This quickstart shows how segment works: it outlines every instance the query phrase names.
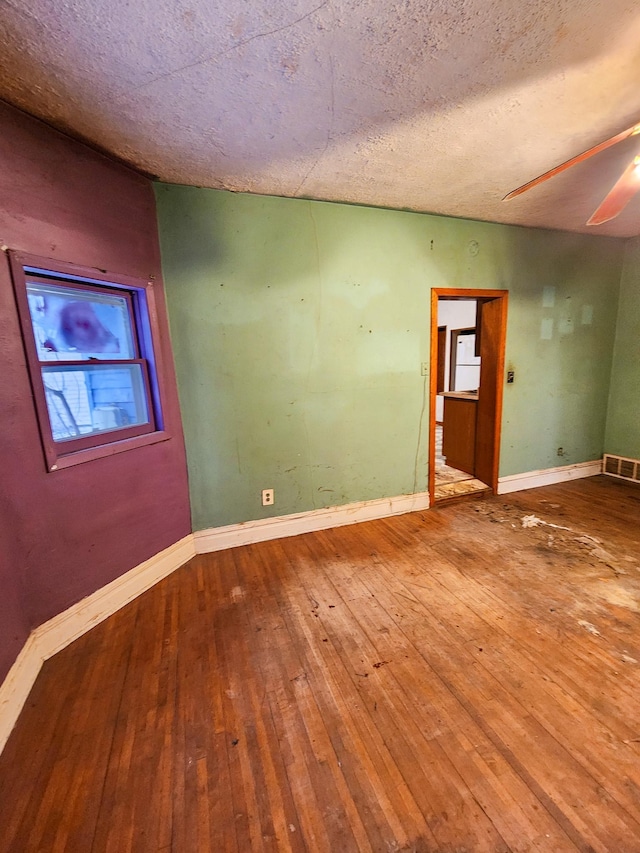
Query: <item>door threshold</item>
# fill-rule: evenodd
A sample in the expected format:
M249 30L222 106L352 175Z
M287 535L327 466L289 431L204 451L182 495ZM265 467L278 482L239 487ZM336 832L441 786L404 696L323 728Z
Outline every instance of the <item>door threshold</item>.
M434 492L434 502L439 502L465 496L480 494L491 490L487 484L477 479L473 478L451 483L445 483L441 485L436 485Z

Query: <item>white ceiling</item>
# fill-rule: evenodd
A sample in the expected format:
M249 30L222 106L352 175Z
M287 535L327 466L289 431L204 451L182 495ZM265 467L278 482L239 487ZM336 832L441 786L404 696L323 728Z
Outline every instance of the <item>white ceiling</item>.
M286 0L0 0L0 97L165 181L283 196L301 196L620 236L640 235L640 194L615 221L590 229L583 225L640 146L640 137L632 138L511 201L500 201L508 191L640 120L640 4L630 0Z

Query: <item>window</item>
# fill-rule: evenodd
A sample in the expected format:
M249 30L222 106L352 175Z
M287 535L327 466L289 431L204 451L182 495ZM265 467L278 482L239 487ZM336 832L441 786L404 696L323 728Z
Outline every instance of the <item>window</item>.
M18 308L44 451L49 471L169 437L162 431L157 358L152 348L153 283L121 277L112 278L104 273L11 252L10 258Z

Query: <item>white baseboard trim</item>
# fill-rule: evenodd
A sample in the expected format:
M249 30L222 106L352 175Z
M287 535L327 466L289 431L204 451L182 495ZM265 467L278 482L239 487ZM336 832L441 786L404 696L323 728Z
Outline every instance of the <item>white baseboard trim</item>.
M0 749L1 753L44 662L177 569L198 553L206 553L244 545L426 509L430 506L428 492L367 501L284 516L269 518L200 531L188 536L131 570L33 630L0 688Z
M32 631L23 648L0 688L0 753L5 745L44 661L52 656L180 567L195 555L193 535L189 535L126 573L38 627Z
M499 478L497 493L501 495L517 491L544 486L597 475L602 473L602 459L587 462L512 475Z
M24 705L39 673L44 660L40 652L37 639L32 631L0 688L0 753L1 753Z
M413 494L366 501L282 516L268 518L198 531L194 535L196 554L208 553L233 547L265 541L392 516L429 508L429 496L427 492Z
M244 545L428 509L430 504L428 492L422 492L337 506L203 530L189 535L33 630L0 688L0 753L4 747L44 661L55 654L184 564L196 554L207 553ZM602 473L602 459L589 462L507 476L499 479L498 495L595 475Z
M429 508L429 496L426 492L336 506L203 530L189 535L33 630L0 688L0 753L4 747L44 661L55 654L184 564L196 554L204 553L402 514ZM602 473L602 460L507 476L499 479L498 495L595 475Z

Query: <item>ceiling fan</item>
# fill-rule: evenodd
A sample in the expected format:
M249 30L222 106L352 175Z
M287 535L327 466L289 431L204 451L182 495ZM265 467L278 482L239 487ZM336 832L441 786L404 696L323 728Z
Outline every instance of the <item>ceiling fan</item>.
M587 221L586 225L598 225L617 217L630 200L640 189L640 153L631 162L614 185L596 210ZM630 137L640 133L640 123L639 123L576 156L548 171L511 192L506 195L503 200L508 200L517 196L573 166Z

